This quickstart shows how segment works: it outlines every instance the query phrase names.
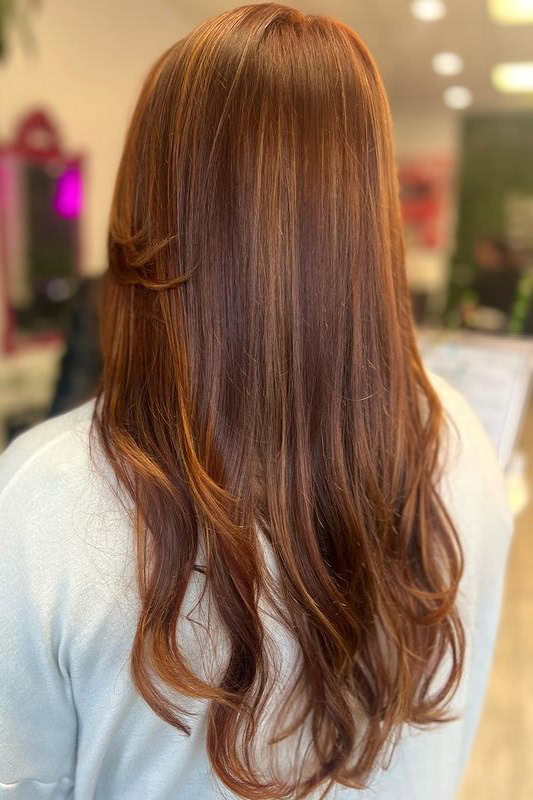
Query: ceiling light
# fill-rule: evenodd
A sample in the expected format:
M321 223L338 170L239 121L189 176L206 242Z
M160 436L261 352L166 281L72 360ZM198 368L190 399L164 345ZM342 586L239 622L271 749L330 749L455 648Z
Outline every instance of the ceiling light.
M504 24L516 24L533 23L533 0L489 0L489 11L492 17L498 22Z
M469 89L463 86L451 86L446 89L443 94L444 101L449 108L458 109L464 109L471 105L472 101L472 94Z
M464 66L462 58L458 54L451 52L442 52L435 55L432 60L432 65L434 69L438 74L448 76L455 75L461 72Z
M495 88L504 93L510 93L533 92L533 62L518 62L514 63L504 63L496 65L492 69L492 82Z
M446 12L446 7L443 0L414 0L411 4L411 13L418 19L424 21L433 21L438 20L445 16Z

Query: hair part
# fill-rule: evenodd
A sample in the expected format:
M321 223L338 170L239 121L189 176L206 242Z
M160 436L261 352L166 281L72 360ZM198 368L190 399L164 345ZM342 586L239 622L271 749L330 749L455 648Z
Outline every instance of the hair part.
M111 216L102 321L104 374L94 423L117 478L135 503L140 616L132 653L132 675L138 691L161 718L188 734L187 709L170 699L173 694L208 701L207 746L212 768L227 787L245 798L305 797L317 787L364 786L405 724L424 725L443 721L463 669L464 633L455 605L463 561L458 536L438 496L442 408L419 360L406 281L397 182L388 102L375 63L358 35L341 23L273 4L240 7L205 23L162 55L148 75L130 126L117 179ZM260 767L256 744L276 675L268 654L268 633L259 606L265 596L298 647L299 662L265 751L305 728L309 740L294 769L283 777ZM200 560L204 592L215 610L229 647L221 673L215 681L195 671L177 633L187 591ZM277 579L266 570L262 540L273 557Z

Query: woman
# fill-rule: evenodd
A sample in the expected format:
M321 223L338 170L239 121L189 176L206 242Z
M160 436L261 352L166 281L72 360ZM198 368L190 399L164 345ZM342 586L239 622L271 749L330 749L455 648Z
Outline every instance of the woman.
M34 429L16 442L2 459L2 633L2 794L14 798L194 799L310 797L453 798L476 728L496 630L511 523L493 449L464 401L441 381L426 376L417 351L410 317L388 105L374 62L356 33L341 24L273 4L236 9L202 25L161 57L146 79L127 137L112 208L102 319L104 375L97 401Z

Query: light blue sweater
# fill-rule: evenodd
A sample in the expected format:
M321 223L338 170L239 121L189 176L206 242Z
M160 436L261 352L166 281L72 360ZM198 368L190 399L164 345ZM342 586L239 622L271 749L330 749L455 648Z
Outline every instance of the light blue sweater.
M138 612L132 529L127 503L122 504L112 474L96 448L91 461L87 443L93 406L89 403L76 411L45 423L20 437L0 459L0 629L3 635L0 662L0 799L21 800L208 800L231 795L212 777L205 750L205 704L183 699L186 708L197 713L188 738L159 719L136 693L129 675L129 658ZM460 603L468 644L466 669L452 708L459 713L459 720L424 732L406 730L388 769L378 771L369 790L362 792L339 788L332 798L376 798L380 800L453 800L479 720L499 618L504 572L512 528L503 482L492 445L464 400L438 378L432 379L453 422L447 440L447 461L441 491L462 538L466 561ZM184 619L179 633L198 670L204 669L202 655L211 649L197 639L200 627ZM274 632L285 674L289 674L298 656L290 636L278 627ZM198 587L191 584L188 601L192 610ZM214 647L218 651L216 625L211 624Z

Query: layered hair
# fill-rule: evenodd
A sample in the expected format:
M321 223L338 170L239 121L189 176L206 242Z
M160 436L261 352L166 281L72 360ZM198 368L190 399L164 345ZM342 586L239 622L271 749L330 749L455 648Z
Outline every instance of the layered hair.
M187 735L187 702L175 703L169 697L195 698L207 702L207 750L213 770L227 787L245 798L305 797L318 787L326 792L335 783L362 788L405 724L423 726L449 719L449 702L461 676L465 639L455 603L463 560L457 534L438 494L443 411L419 359L410 313L389 106L376 65L359 36L343 23L268 3L235 9L204 23L159 58L146 79L128 133L116 184L109 231L109 265L103 292L102 332L104 374L94 422L108 459L135 508L140 613L131 660L134 685L157 714ZM267 748L305 726L310 738L302 760L284 777L267 777L257 762L255 745L270 683L264 618L258 605L266 595L298 648L298 662L279 724ZM228 642L227 657L216 681L194 671L177 632L183 601L201 554L204 587ZM260 538L273 558L276 580L269 579ZM288 708L299 709L288 730Z

